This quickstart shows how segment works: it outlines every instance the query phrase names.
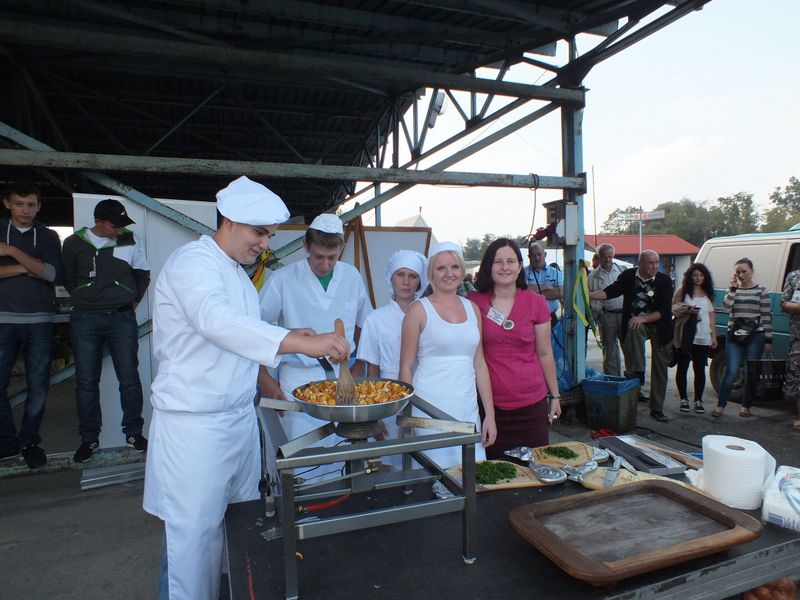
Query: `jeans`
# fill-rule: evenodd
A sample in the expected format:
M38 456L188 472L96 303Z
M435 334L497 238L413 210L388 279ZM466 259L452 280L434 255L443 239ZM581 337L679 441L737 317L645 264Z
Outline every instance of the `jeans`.
M745 364L745 360L755 360L762 357L765 338L763 333L755 333L744 347L728 339L725 346L725 372L719 393L718 407L725 407L730 397L731 391L740 369ZM742 403L742 407L750 407L751 401L747 393L747 369L745 369L744 393Z
M122 312L96 313L73 311L70 321L72 342L75 355L76 377L76 396L81 442L91 442L99 439L102 423L99 388L103 356L103 343L107 343L119 384L120 399L123 413L122 426L125 436L141 434L143 426L142 412L143 404L143 394L138 369L138 330L134 311L130 309Z
M53 323L42 323L14 324L0 323L0 449L9 450L40 443L39 429L43 417L50 384L50 369L52 358L53 332ZM13 366L16 360L18 344L21 348L26 371L27 398L18 438L11 408L8 398L8 387Z

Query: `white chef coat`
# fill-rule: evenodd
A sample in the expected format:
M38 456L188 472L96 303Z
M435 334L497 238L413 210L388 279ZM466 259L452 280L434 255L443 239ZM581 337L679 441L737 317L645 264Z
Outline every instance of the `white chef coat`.
M360 334L357 358L379 366L381 378L398 379L401 344L401 338L402 324L405 314L393 298L389 303L377 309L367 316Z
M146 511L165 520L169 578L170 600L216 600L219 592L223 542L222 522L228 503L256 499L261 470L257 420L253 401L256 393L258 365L276 366L279 346L288 331L260 320L258 294L243 269L207 235L176 250L167 261L155 285L153 323L153 352L159 362L150 400L153 404L143 506Z
M319 333L329 332L333 330L335 318L341 318L345 326L345 336L353 351L355 327L363 327L367 315L373 311L360 273L351 265L337 261L326 291L312 270L307 260L302 260L279 269L269 276L260 292L261 316L266 322L276 322L287 329L310 328ZM325 375L317 360L303 355L288 354L283 356L279 373L279 381L284 394L289 400L294 389L311 381L324 379ZM321 421L304 413L286 412L280 421L289 440L293 439L322 425ZM334 369L338 375L338 365L334 365Z

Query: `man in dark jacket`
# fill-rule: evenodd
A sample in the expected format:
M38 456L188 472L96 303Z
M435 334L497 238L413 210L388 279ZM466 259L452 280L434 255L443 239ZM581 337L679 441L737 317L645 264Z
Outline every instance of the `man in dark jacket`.
M47 455L38 445L41 441L39 430L44 413L50 382L55 301L54 281L60 274L60 240L55 232L34 219L41 208L41 197L38 189L31 184L13 183L3 202L11 217L0 219L0 459L16 456L21 452L28 467L33 469L46 465ZM21 426L17 435L7 391L18 348L22 350L26 373L27 396Z
M590 300L603 300L623 296L621 336L623 340L623 352L625 359L625 376L637 376L643 384L645 363L644 342L649 339L651 346L651 386L649 404L651 417L661 422L669 421L662 411L666 393L668 368L671 361L673 330L671 314L672 283L669 276L658 271L659 255L653 250L645 250L639 256L638 267L625 270L615 281L603 290L590 293Z
M138 368L138 329L134 310L144 296L150 281L150 273L142 241L125 227L133 223L122 204L116 200L108 199L98 203L94 209L95 227L80 229L65 240L62 255L65 287L72 298L71 329L76 368L76 395L81 443L74 456L74 462L87 462L98 448L102 421L99 392L103 343L107 343L118 379L123 416L122 425L127 445L139 452L146 452L148 440L142 435L143 421L142 417L143 397Z

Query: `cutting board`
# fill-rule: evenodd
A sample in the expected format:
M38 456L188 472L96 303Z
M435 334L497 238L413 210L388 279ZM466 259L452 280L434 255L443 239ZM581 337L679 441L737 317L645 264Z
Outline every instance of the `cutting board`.
M623 579L718 552L732 546L752 540L760 534L763 525L756 519L672 481L647 480L520 506L510 512L509 520L514 530L568 574L597 586L613 584Z
M626 470L621 468L618 472L617 476L612 487L629 484L639 481L655 480L668 481L687 487L697 492L704 493L703 491L688 484L667 477L641 472L634 474ZM596 470L586 474L582 478L581 484L588 489L593 490L605 489L603 484L608 467L599 467Z
M498 490L531 487L537 487L545 485L540 482L529 468L508 462L505 464L513 464L517 471L516 476L509 480L499 482L496 484L476 484L476 493ZM462 479L462 472L461 465L457 465L446 470L449 475L461 483ZM484 461L487 462L507 462L505 461Z
M561 467L566 464L572 466L579 466L592 459L595 449L591 446L582 442L574 441L569 441L540 447L533 449L535 456L535 462L539 464L543 464L556 467ZM565 447L578 454L578 458L568 459L564 459L547 454L546 448Z

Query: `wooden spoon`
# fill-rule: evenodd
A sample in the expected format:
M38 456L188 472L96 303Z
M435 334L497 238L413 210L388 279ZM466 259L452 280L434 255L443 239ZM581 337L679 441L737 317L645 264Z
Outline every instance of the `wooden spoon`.
M355 383L349 369L349 361L345 360L340 365L340 369L336 391L336 405L356 405L356 396ZM336 319L334 324L335 332L345 338L345 330L343 321L340 319ZM349 347L348 349L348 357L349 355Z

